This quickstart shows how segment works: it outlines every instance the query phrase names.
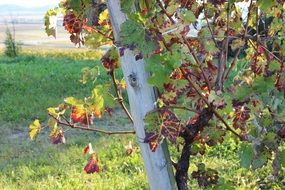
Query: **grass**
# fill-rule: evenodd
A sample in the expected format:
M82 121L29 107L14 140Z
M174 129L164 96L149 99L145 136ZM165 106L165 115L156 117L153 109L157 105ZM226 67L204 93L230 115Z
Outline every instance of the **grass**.
M143 167L139 152L126 157L124 145L133 138L127 136L123 140L118 137L107 137L101 138L100 136L84 132L69 132L66 137L68 140L65 145L53 146L48 141L48 134L43 134L34 142L29 141L27 135L2 136L3 132L10 135L9 126L5 126L8 128L1 133L1 143L5 140L6 145L1 144L0 157L0 189L18 190L19 189L27 190L34 189L99 189L148 189L143 171ZM88 142L93 142L94 147L99 157L99 162L102 172L96 174L90 175L83 173L83 168L89 158L83 155L83 149Z
M54 106L61 102L67 96L83 97L88 95L94 84L90 83L86 85L79 83L81 69L86 66L91 67L95 64L100 65L96 59L96 53L89 52L73 53L68 52L56 53L45 51L36 52L31 50L25 50L21 56L15 59L10 59L0 55L0 175L0 189L9 190L22 190L39 189L48 190L61 189L65 190L74 189L93 189L97 190L126 189L148 189L147 182L138 146L134 137L129 135L123 136L104 136L94 133L71 130L65 132L67 141L66 145L50 145L48 131L44 129L34 143L28 139L27 123L35 118L46 119L46 107ZM234 189L244 190L251 189L260 189L257 184L262 182L266 186L262 189L284 189L285 178L274 182L266 176L271 170L270 166L254 171L250 171L239 167L238 159L238 147L233 141L227 140L224 145L208 149L205 155L192 157L189 174L196 169L196 163L205 162L206 166L218 170L221 179L234 186ZM99 156L99 162L102 172L90 175L84 173L83 168L88 160L88 156L83 156L83 149L90 141ZM104 118L96 123L97 127L112 129L117 125L122 129L129 129L130 126L121 112L116 112L114 119ZM130 156L126 156L124 147L131 140L135 147L135 152ZM174 145L169 147L175 161L179 156ZM191 189L199 189L197 182L190 178L189 185ZM103 71L98 83L108 80L106 74ZM221 190L228 189L220 186Z
M92 83L84 85L79 82L81 75L81 69L85 67L92 67L95 65L101 65L93 59L87 60L77 60L63 53L59 54L45 54L41 56L37 56L33 54L25 54L13 59L1 56L0 59L0 121L11 122L24 122L22 121L38 118L42 120L46 118L46 108L58 105L66 96L73 96L81 98L88 95L92 88ZM106 72L100 72L103 73L98 82L100 83L100 80L107 80ZM98 53L94 53L98 58Z

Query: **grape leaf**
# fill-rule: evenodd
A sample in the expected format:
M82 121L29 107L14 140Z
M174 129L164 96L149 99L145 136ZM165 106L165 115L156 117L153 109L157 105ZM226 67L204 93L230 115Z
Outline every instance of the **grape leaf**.
M39 120L37 118L33 123L29 125L29 135L31 140L34 140L39 133L41 129L41 125Z
M134 5L135 1L136 0L121 0L121 4L120 2L121 6L121 11L126 14L128 14L132 12L132 9Z
M53 9L49 9L46 13L44 17L45 29L46 32L48 36L53 36L55 39L56 37L57 19L57 15L59 11L58 7Z
M183 11L181 15L182 15L182 18L185 24L191 24L195 22L196 20L196 18L194 14L191 10L185 10L187 11Z
M272 6L276 4L276 1L272 0L259 0L257 1L258 5L262 11L266 11L272 7Z
M156 48L156 46L154 42L148 34L147 36L145 29L141 23L133 21L134 20L128 20L122 24L121 27L121 32L120 34L123 45L133 45L139 49L142 53L147 55L153 52Z
M61 128L56 127L56 128L53 129L50 134L50 140L52 144L64 144L66 140L65 139L63 132Z
M84 170L87 174L91 174L97 172L97 173L100 172L100 168L99 168L97 155L94 152L91 156L89 161L84 168Z

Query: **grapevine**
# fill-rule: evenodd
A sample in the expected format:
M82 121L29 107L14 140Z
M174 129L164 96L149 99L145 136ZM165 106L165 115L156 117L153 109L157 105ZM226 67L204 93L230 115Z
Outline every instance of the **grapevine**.
M64 143L63 127L68 127L111 134L129 134L135 131L127 131L109 132L93 128L93 120L101 118L102 114L111 112L112 108L117 104L122 108L132 123L133 119L125 104L122 93L125 89L125 83L116 79L116 73L121 67L120 59L127 49L133 51L137 60L144 59L146 66L146 70L151 73L147 83L156 89L157 93L156 108L147 114L145 118L147 136L143 140L154 153L164 140L182 147L181 155L173 164L177 186L181 190L188 189L187 185L189 165L191 157L205 153L205 148L211 146L217 146L223 142L226 136L240 141L241 166L252 169L260 168L269 163L273 164L271 175L278 177L285 162L279 157L285 154L283 147L285 135L285 98L284 33L285 5L283 1L268 1L264 0L244 2L245 12L241 12L240 1L212 0L208 1L182 0L121 0L121 9L128 17L127 21L121 25L120 41L115 41L114 33L106 2L102 0L66 0L60 4L64 17L64 27L70 34L71 42L79 46L84 45L94 48L109 44L110 48L101 59L102 65L110 76L111 84L101 84L95 87L90 96L82 100L71 97L66 98L64 103L55 108L48 108L50 117L48 125L51 129L51 140L53 144ZM211 169L200 163L197 170L191 174L192 178L197 180L199 186L203 188L218 186L220 178L217 171ZM91 158L84 170L88 173L99 172L98 159L96 154L91 151ZM32 140L40 132L41 126L37 120L30 127L30 133ZM196 151L192 150L195 144L201 144L200 149Z

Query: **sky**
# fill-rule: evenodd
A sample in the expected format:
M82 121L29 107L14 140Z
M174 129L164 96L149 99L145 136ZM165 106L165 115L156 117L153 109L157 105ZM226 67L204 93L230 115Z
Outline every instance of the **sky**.
M0 0L0 5L9 4L13 4L26 7L39 7L47 5L55 5L59 2L61 1L59 0Z

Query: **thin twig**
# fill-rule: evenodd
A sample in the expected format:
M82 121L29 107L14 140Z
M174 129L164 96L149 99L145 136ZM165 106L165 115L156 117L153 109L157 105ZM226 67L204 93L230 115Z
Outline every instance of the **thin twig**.
M205 72L202 66L202 64L199 60L194 52L194 51L185 37L186 36L181 35L183 40L183 42L187 47L189 50L189 51L193 57L198 66L202 73L202 75L209 90L209 91L211 90L211 86L209 81L207 77L206 76Z
M186 78L196 92L200 97L207 105L210 109L212 106L205 97L198 89L195 83L189 78L188 77L186 73L185 73L183 69L180 69L185 78ZM225 128L231 132L240 139L243 140L241 136L234 130L232 129L219 113L213 109L213 112L218 119L227 127Z
M234 68L235 68L237 61L237 59L239 55L242 48L241 46L237 51L231 64L227 72L226 73L224 80L226 81L228 79L229 75ZM243 37L244 41L245 39L245 38L247 35L249 22L251 15L251 11L253 3L253 0L251 0L250 3L248 10L247 21L245 27L245 31Z
M175 22L173 18L172 19L171 15L169 15L163 5L160 0L156 0L157 3L162 10L162 11L169 19L172 23L173 24L175 24Z
M205 17L206 22L211 35L212 39L215 44L216 47L220 49L216 40L214 36L214 34L210 26L207 13L205 4L205 0L203 0L203 5Z
M51 114L48 115L50 116L56 120L59 125L61 125L72 128L77 129L89 131L97 132L109 135L116 134L135 134L135 131L107 131L99 129L85 127L79 126L77 126L71 123L65 118L64 118L66 122L61 121L61 120L56 118L56 117Z
M115 93L118 101L124 111L132 123L134 122L132 117L130 113L124 103L123 100L122 95L121 97L120 92L118 86L116 82L114 70L112 70L111 72L110 70L110 75L112 79L113 85L115 89Z

